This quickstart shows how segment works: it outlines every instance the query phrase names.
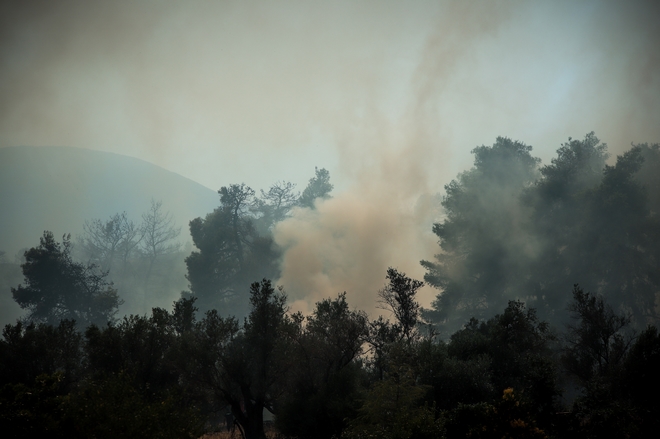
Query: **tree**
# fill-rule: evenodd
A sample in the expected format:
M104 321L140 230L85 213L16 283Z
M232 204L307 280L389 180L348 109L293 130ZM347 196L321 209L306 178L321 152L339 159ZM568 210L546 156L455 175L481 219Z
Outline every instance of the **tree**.
M390 310L394 315L397 321L396 331L399 332L402 339L409 343L418 337L417 327L420 320L420 306L415 297L418 289L422 287L425 283L408 277L404 273L400 273L395 269L390 267L387 271L387 278L390 284L378 292L382 304L386 305L386 309Z
M567 341L569 346L564 356L564 361L568 370L580 379L585 384L595 377L604 378L618 373L632 340L630 336L626 337L624 330L630 323L630 316L616 314L612 308L605 302L602 296L598 296L584 291L576 284L573 290L573 300L568 309L578 323L568 327L568 334Z
M329 194L334 187L330 182L330 176L328 171L324 168L321 169L315 168L315 177L311 178L307 186L304 190L297 203L302 207L314 209L314 203L317 198L326 199L330 198Z
M545 431L536 426L535 416L535 407L523 398L512 388L505 388L502 393L502 397L489 403L483 402L472 404L461 404L449 413L446 428L447 437L464 437L482 439L517 438L536 439L548 439Z
M148 257L149 264L145 278L145 290L148 285L151 274L155 263L158 259L176 252L180 249L180 244L174 240L180 235L180 227L176 227L170 212L162 212L162 202L152 200L150 210L142 215L143 222L141 226L142 231L141 250Z
M352 420L350 427L341 437L347 439L356 439L366 437L375 437L389 439L410 439L414 438L425 439L444 437L444 426L443 419L435 417L435 410L423 401L427 387L416 383L415 378L409 371L404 368L399 372L373 384L366 395L358 416Z
M102 377L124 373L133 380L136 389L153 393L161 393L177 386L178 377L169 357L176 339L169 313L162 308L153 308L151 317L134 315L126 316L117 323L101 327L93 325L85 330L87 363L97 376Z
M582 394L574 402L572 411L580 421L578 429L580 437L643 437L641 426L653 429L657 428L657 413L648 412L651 406L636 406L636 396L645 391L639 392L640 388L652 386L653 378L642 384L630 379L630 373L642 373L652 365L652 358L639 358L640 350L649 353L647 342L652 341L652 332L645 331L642 343L633 345L634 337L629 328L630 316L617 313L605 301L603 297L584 291L576 284L573 290L573 300L568 308L576 322L568 327L566 340L568 345L563 356L564 365L569 373L578 379Z
M649 180L640 175L645 159L644 149L635 146L617 158L615 166L606 165L606 144L601 144L594 134L590 133L581 141L571 139L558 150L558 157L541 169L542 177L525 195L522 201L531 208L530 224L537 250L529 265L527 289L542 314L549 317L562 311L569 304L571 287L579 281L581 285L601 295L615 307L629 309L632 313L633 323L640 328L658 319L655 308L656 294L660 285L659 267L660 263L660 219L652 213L649 202L649 194L657 193L657 188L643 184Z
M346 298L346 294L342 293L335 299L325 299L317 303L314 312L306 318L299 314L293 316L293 330L289 334L292 343L286 391L277 403L277 414L276 423L279 431L288 436L323 438L338 437L347 426L347 419L354 417L359 406L358 401L362 372L359 358L363 352L362 346L367 334L367 315L363 312L350 310Z
M244 252L243 247L249 244L254 233L252 222L244 219L253 200L254 194L254 190L244 184L238 185L234 184L227 187L222 187L219 191L221 198L221 204L227 213L235 248L234 252L240 267L243 263L244 259Z
M630 309L635 326L641 329L648 323L657 323L659 315L656 308L657 294L660 289L660 218L651 211L648 195L660 189L642 185L638 176L645 162L642 148L635 146L618 157L615 166L605 166L601 183L590 195L581 243L587 251L582 250L584 273L578 273L592 287L598 286L597 292L607 299L615 308Z
M454 333L448 346L448 355L463 362L474 363L470 366L466 363L466 370L476 367L481 362L488 364L490 380L491 397L495 397L503 390L510 387L523 392L526 399L532 402L542 420L547 422L555 411L555 406L559 391L557 376L558 372L553 354L553 345L556 339L547 322L539 320L534 308L528 308L521 301L510 301L503 312L486 321L470 320L463 329ZM469 383L465 388L470 388Z
M508 300L517 298L516 283L521 280L520 274L533 250L524 227L525 212L519 201L523 191L533 183L537 175L538 159L531 156L532 147L507 138L498 137L493 147L483 146L474 149L474 168L463 173L445 187L446 194L441 202L447 215L443 222L434 224L433 231L438 237L441 250L434 261L421 261L427 271L424 280L441 291L433 305L433 311L426 316L443 327L446 335L472 317L486 318L505 306Z
M199 438L204 432L203 423L194 407L189 406L178 399L175 394L156 397L148 392L141 391L134 386L130 376L125 372L98 380L91 380L83 383L77 391L67 396L64 406L69 424L75 427L74 434L69 433L62 436L69 438L133 438L192 439Z
M624 365L625 373L621 392L628 397L632 405L636 408L638 419L642 418L642 422L636 421L640 431L656 431L660 426L660 420L657 415L660 411L660 402L657 397L657 390L660 386L660 377L657 372L660 368L660 335L656 327L650 325L639 335L627 354Z
M660 166L660 143L650 144L644 144L632 145L640 149L643 160L643 164L641 169L636 175L636 180L643 186L647 188L648 192L650 209L657 215L660 213L660 175L657 171Z
M89 262L96 264L105 271L112 271L117 257L121 257L122 267L122 273L125 272L128 260L138 246L142 239L142 229L127 217L126 211L114 215L104 222L99 219L94 219L83 224L84 233L81 239L81 245L84 256Z
M83 353L82 334L76 329L75 322L71 320L61 320L57 326L50 325L43 323L36 324L32 322L28 324L18 321L15 325L7 324L3 330L0 345L0 388L6 384L17 383L32 384L41 375L52 375L56 373L61 373L61 383L63 387L70 389L74 383L78 382L83 372Z
M277 223L285 219L287 214L297 203L300 196L300 192L294 192L296 185L290 182L280 181L272 185L267 192L261 189L261 196L253 202L253 210L259 215L255 220L255 226L258 232L262 235L268 234L273 226Z
M591 132L582 139L570 139L560 147L550 164L536 169L539 161L530 155L531 147L500 137L492 147L475 148L475 166L445 186L446 194L442 202L447 217L433 226L433 231L438 237L441 250L434 261L421 261L426 270L425 281L441 290L426 318L439 324L446 334L471 317L486 319L509 300L523 300L538 311L540 317L563 325L566 321L565 309L571 299L569 293L572 286L578 282L606 298L615 307L632 311L633 325L642 328L657 321L656 299L660 286L660 219L653 211L658 191L651 165L658 162L658 147L635 146L617 158L615 165L607 165L607 147Z
M121 301L111 283L106 281L107 272L99 272L94 265L83 265L72 260L70 235L65 235L61 244L56 242L51 232L46 231L40 239L40 246L29 249L25 254L26 261L21 265L25 283L11 289L14 299L22 308L30 311L26 319L56 325L63 319L75 320L79 326L85 327L93 323L103 325L112 320Z
M199 305L202 310L216 308L227 314L234 313L245 315L249 307L247 297L238 293L242 287L255 277L276 277L278 273L276 262L279 255L271 237L259 235L254 228L250 208L253 201L254 191L244 184L236 185L220 188L221 205L203 219L198 217L190 222L190 232L196 248L185 260L188 271L187 275L192 293L199 298Z
M230 405L233 416L246 439L264 439L263 420L263 410L275 411L275 402L279 397L289 369L290 343L285 335L290 324L286 314L286 297L281 290L276 292L269 281L264 279L261 283L252 283L250 290L251 311L241 327L235 318L223 318L214 310L209 312L196 328L191 342L182 347L190 351L185 364L187 379L211 390L218 407Z

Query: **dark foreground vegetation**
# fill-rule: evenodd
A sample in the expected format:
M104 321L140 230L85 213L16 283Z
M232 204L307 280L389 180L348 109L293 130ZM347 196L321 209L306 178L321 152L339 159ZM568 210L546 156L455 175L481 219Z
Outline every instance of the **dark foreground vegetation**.
M199 322L195 318L194 298L178 300L171 311L155 308L150 316L131 316L113 324L78 331L73 321L64 320L57 325L19 323L5 327L0 350L2 389L0 395L0 422L16 437L168 437L199 437L205 430L224 428L226 411L233 413L239 431L247 438L264 438L263 421L264 408L276 415L276 427L282 436L318 438L342 437L429 438L452 437L645 437L645 433L658 428L659 405L655 394L660 385L660 336L654 326L636 334L628 327L629 318L615 313L601 298L574 287L571 309L575 323L563 333L556 333L521 302L513 301L499 314L486 321L471 320L445 342L437 339L419 322L414 295L415 282L392 269L382 297L391 297L395 321L369 320L364 313L350 310L344 295L318 303L312 316L287 315L285 296L267 281L251 285L252 310L243 323L210 310Z
M186 259L190 289L169 310L153 307L151 314L114 318L120 298L106 272L73 259L70 240L59 242L46 232L39 246L26 251L22 268L24 283L12 289L14 299L29 312L24 320L5 327L0 345L0 423L9 437L160 438L196 438L233 420L237 433L248 439L264 439L264 413L273 413L278 435L295 438L598 438L602 437L641 438L660 428L660 404L655 392L660 388L660 335L657 329L657 302L660 291L659 146L637 145L606 167L606 148L591 133L582 141L568 140L550 165L539 168L529 146L501 138L491 147L475 148L475 166L447 185L443 205L448 216L434 227L442 250L435 260L422 262L428 271L425 281L442 289L431 310L421 309L415 295L423 284L390 267L378 298L388 317L370 319L363 311L351 309L344 294L318 302L310 316L288 313L285 291L265 279L247 288L249 277L277 277L278 252L270 234L274 224L284 219L294 206L311 209L332 190L326 170L318 170L302 194L294 193L292 184L278 183L259 197L244 184L221 188L221 206L204 218L191 221L190 228L196 248Z

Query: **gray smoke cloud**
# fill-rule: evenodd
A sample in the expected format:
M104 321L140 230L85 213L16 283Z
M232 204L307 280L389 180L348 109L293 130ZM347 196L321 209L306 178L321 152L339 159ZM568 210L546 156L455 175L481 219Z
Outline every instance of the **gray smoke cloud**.
M429 227L442 218L435 197L456 174L472 164L471 149L503 135L529 143L546 164L567 136L580 137L592 130L609 145L614 157L633 143L660 140L660 79L657 20L660 16L658 2L382 2L137 2L4 2L0 7L0 147L23 145L66 145L117 152L147 160L215 189L239 181L260 189L281 178L303 185L315 166L328 168L336 187L333 199L319 203L315 212L298 210L276 229L276 241L285 247L282 282L298 309L307 309L317 299L346 290L353 305L369 309L390 265L420 279L423 272L417 261L430 258L439 250ZM435 291L426 289L422 301L428 304Z

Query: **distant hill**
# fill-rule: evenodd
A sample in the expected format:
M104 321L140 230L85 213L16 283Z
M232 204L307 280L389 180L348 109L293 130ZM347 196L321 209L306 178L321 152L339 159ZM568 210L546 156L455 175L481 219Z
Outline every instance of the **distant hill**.
M5 251L5 259L11 262L20 248L36 246L44 230L52 230L58 239L65 233L70 233L74 236L81 234L84 221L95 218L106 219L113 214L126 211L129 217L137 222L150 205L151 199L162 200L163 210L171 212L177 224L182 227L181 241L189 241L188 222L192 219L210 212L219 205L219 196L216 192L189 179L139 159L112 153L68 147L22 147L0 148L0 251Z
M153 200L162 201L162 210L171 213L177 225L181 227L180 243L191 242L187 224L193 218L207 214L219 205L219 195L214 191L182 176L136 158L111 153L67 147L10 147L0 149L0 326L14 321L24 313L11 297L10 287L16 287L23 279L20 268L15 262L20 249L37 246L44 230L51 230L59 241L64 233L71 233L74 239L82 233L85 220L98 219L107 220L112 214L124 212L138 224ZM153 306L168 306L186 286L182 259L170 275L177 281L170 281L157 298L151 298ZM120 309L120 313L145 311L125 296L127 304Z

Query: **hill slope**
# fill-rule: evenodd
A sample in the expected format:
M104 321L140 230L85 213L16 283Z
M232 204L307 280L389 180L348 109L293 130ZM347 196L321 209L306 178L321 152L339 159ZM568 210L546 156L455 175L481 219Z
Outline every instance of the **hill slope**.
M75 237L81 234L85 220L97 218L106 221L111 215L125 211L136 223L141 223L141 215L149 209L152 199L162 202L162 210L171 212L177 226L181 226L180 243L189 242L188 221L211 212L220 202L216 192L182 176L141 160L112 153L65 147L11 147L0 149L0 325L13 322L24 313L13 300L10 290L23 280L20 268L15 262L22 249L37 246L44 230L53 231L57 240L66 232ZM142 291L142 302L135 296L136 292L120 288L120 295L127 301L120 309L120 314L131 312L143 313L150 306L169 306L187 284L182 255L163 280L166 284L159 287L158 297L151 297L149 304Z
M178 225L182 227L181 240L188 240L187 226L190 219L210 213L219 203L219 197L216 192L189 179L139 159L112 153L67 147L11 147L0 149L0 250L6 251L6 257L11 260L19 249L36 245L44 230L52 230L58 238L64 233L81 234L84 221L94 218L105 219L114 214L126 211L129 217L137 222L150 205L151 199L162 201L164 211L170 211Z

